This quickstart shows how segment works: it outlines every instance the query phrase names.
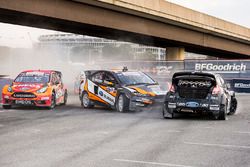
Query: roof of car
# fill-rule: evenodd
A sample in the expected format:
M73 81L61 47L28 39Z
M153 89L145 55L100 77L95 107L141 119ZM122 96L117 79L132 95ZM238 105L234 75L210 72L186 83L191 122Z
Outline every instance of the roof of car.
M58 73L62 73L60 71L52 70L26 70L21 72L24 72L22 73L27 72L37 72L50 73L54 72Z
M131 70L127 71L123 71L119 69L120 70L116 69L111 69L113 70L88 70L82 71L86 73L91 73L92 74L96 72L109 72L114 73L127 72L138 72L140 71L135 71Z

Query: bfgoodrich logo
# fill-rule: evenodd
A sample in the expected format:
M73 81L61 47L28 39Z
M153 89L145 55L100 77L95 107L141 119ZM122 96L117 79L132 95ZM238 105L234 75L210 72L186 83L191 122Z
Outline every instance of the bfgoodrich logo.
M236 88L250 88L250 82L249 84L241 83L235 83L234 86Z
M242 63L240 64L228 64L230 63L223 65L216 64L210 63L196 63L195 66L195 70L198 71L208 71L224 73L234 73L245 72L246 70L246 65Z

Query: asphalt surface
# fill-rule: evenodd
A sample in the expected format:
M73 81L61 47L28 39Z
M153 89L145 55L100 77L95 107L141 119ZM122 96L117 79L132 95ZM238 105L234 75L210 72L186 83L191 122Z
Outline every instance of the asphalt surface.
M213 120L206 116L182 116L172 120L166 120L161 117L160 107L155 107L150 110L140 112L128 113L120 113L110 110L101 108L95 109L82 109L77 97L71 97L67 106L58 106L53 110L49 110L30 108L17 108L9 110L4 110L0 107L0 167L99 167L158 167L162 166L183 167L250 167L250 105L249 101L250 95L245 94L237 95L239 103L237 114L229 117L227 121L219 121Z

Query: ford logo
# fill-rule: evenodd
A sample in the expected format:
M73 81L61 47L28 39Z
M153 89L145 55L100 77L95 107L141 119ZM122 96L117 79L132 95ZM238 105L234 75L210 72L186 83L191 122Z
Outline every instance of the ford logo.
M195 102L187 102L186 105L188 107L198 107L199 105L199 103Z
M99 91L99 95L102 96L103 96L103 92L101 91Z

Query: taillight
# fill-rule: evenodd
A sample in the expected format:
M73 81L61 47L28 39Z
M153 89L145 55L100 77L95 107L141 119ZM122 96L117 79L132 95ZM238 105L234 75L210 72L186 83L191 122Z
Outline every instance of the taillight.
M175 92L175 88L173 84L170 86L170 87L169 91L173 93Z
M221 91L219 86L217 84L213 89L212 94L215 95L219 94L220 92Z

